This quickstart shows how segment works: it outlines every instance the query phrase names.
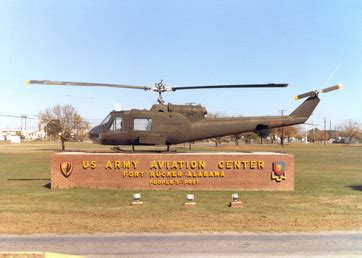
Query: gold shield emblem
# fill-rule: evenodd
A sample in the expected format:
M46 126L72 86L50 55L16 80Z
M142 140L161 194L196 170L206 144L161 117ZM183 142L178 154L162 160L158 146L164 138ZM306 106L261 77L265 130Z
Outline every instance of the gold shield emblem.
M73 169L73 164L71 162L65 161L60 164L60 169L62 173L65 177L69 177Z

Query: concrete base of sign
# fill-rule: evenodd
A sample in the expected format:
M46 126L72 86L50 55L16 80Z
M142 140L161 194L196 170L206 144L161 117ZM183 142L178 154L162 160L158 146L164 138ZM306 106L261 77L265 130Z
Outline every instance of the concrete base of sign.
M130 204L133 206L139 206L143 204L143 201L134 201Z
M294 190L294 156L290 154L268 152L258 153L243 153L239 152L225 153L97 153L64 152L52 154L51 175L51 189L76 187L97 188L130 189L153 189L157 190L178 189L200 189L210 190L214 189L225 190Z
M184 205L190 207L197 205L196 204L196 202L185 202Z
M229 207L234 208L243 208L243 203L240 201L231 201L229 205Z

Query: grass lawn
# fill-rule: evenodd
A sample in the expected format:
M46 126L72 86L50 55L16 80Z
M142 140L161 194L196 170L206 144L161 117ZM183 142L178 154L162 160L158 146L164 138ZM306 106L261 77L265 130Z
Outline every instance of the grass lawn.
M0 234L61 233L86 232L207 232L215 231L262 232L362 230L362 145L289 145L283 148L275 145L254 145L210 147L206 146L194 146L192 151L284 151L295 155L296 171L296 184L294 192L252 191L238 192L245 207L241 209L231 209L227 205L231 197L232 191L193 191L197 205L187 209L183 204L187 191L172 190L164 191L141 191L144 205L140 207L130 206L131 195L137 191L125 190L74 189L60 190L50 190L50 155L59 150L59 144L51 143L23 143L19 145L0 144ZM101 152L110 148L84 143L73 143L66 146L72 149L96 149Z

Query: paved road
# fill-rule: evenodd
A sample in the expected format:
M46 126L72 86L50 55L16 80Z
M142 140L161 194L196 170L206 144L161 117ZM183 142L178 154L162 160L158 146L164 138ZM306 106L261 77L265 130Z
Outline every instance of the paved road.
M233 256L256 257L286 256L299 257L311 256L338 257L362 257L362 232L334 232L332 233L284 233L280 234L268 233L220 233L190 234L186 233L164 234L103 234L55 235L51 234L23 236L15 235L0 235L0 252L31 251L43 251L84 255L92 257L117 257L121 256L132 257L189 256L193 257L216 256Z

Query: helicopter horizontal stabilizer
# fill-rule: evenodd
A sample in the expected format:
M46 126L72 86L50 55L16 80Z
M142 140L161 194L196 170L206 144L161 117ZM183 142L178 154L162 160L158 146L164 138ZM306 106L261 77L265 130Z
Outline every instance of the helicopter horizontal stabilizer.
M310 97L318 95L320 93L327 93L336 90L341 89L343 87L342 84L337 84L337 85L325 88L324 89L311 91L298 95L295 96L294 99L297 100L308 97Z

